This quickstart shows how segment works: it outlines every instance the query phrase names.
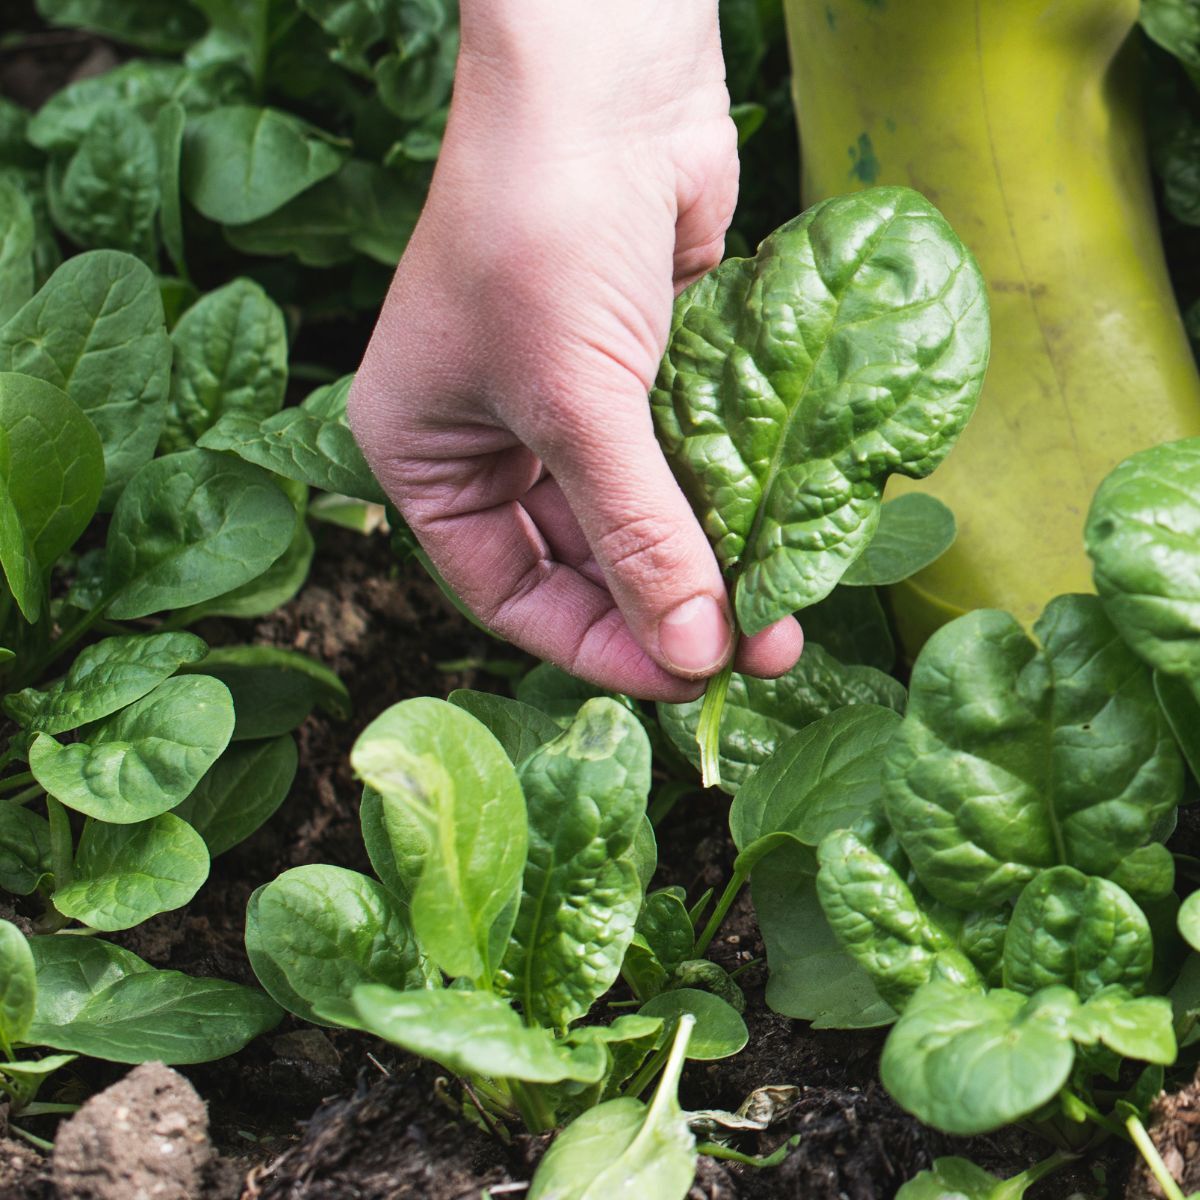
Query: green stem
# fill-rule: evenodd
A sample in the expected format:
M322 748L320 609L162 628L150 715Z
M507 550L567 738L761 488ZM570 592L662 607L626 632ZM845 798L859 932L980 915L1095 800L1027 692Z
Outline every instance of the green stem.
M735 868L734 872L711 915L703 931L695 942L691 957L695 959L702 958L719 929L732 905L749 877L749 873L740 871Z
M554 1115L547 1105L538 1085L512 1080L510 1084L514 1100L528 1129L535 1134L549 1131L555 1127Z
M700 750L702 782L704 787L719 787L721 782L719 749L721 719L733 670L732 659L730 664L718 674L709 679L704 695L697 729L696 740Z
M9 1124L8 1128L14 1134L18 1135L32 1145L42 1153L47 1154L52 1152L54 1148L53 1143L39 1137L15 1125Z
M34 784L28 788L8 798L7 802L20 806L24 805L39 797L44 794L44 788L39 784Z
M1167 1200L1186 1200L1182 1191L1168 1170L1157 1149L1139 1118L1135 1114L1128 1118L1125 1125L1131 1139L1143 1158Z
M1123 1138L1127 1136L1118 1121L1101 1113L1095 1106L1072 1092L1073 1099L1085 1113L1092 1122L1112 1135Z
M646 1061L638 1072L625 1088L623 1093L625 1097L638 1098L662 1068L670 1053L669 1047L665 1046L658 1050Z
M769 1155L761 1156L749 1155L715 1142L698 1142L696 1148L698 1153L714 1158L731 1161L761 1169L774 1167L781 1165L791 1151L801 1140L801 1135L797 1134L787 1140Z
M0 781L0 793L21 788L26 788L36 780L31 772L22 773L10 776Z
M1022 1172L1019 1178L1025 1181L1025 1188L1030 1187L1054 1171L1070 1162L1076 1160L1078 1156L1070 1152L1060 1151ZM1008 1180L1009 1185L1014 1181Z
M101 618L111 596L105 596L97 606L85 613L73 624L64 629L57 638L50 642L47 648L23 674L18 681L14 680L9 690L18 690L37 681L51 664L80 640Z

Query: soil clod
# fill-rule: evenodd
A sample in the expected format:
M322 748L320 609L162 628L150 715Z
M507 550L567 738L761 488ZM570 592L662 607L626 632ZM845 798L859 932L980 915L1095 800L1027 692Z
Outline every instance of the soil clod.
M1148 1131L1167 1168L1187 1196L1200 1189L1200 1074L1192 1083L1178 1092L1160 1096L1153 1106ZM1144 1162L1139 1158L1131 1174L1125 1195L1126 1200L1162 1200L1164 1195Z

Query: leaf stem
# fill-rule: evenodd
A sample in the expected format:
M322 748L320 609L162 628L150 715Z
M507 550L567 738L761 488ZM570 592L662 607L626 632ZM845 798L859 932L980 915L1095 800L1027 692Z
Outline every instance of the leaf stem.
M732 658L730 663L718 674L709 679L704 695L695 739L700 749L702 782L704 787L719 787L721 782L719 749L721 719L733 671Z
M667 1060L642 1127L642 1132L655 1127L664 1108L672 1104L677 1104L677 1090L686 1056L689 1041L696 1022L695 1015L685 1012L680 1018L675 1030Z
M46 649L20 677L9 685L9 689L15 691L37 681L44 671L58 658L78 642L101 618L104 611L112 596L105 596L98 604L61 632L57 638L50 642Z
M789 1138L774 1151L768 1155L749 1155L715 1142L698 1142L696 1148L698 1153L709 1157L731 1161L761 1169L776 1167L783 1162L794 1147L800 1143L802 1135L796 1134Z
M749 877L749 872L740 871L736 868L724 890L704 929L695 942L691 957L695 959L703 957L737 897Z
M1131 1139L1143 1158L1167 1200L1186 1200L1182 1191L1167 1168L1157 1148L1137 1115L1133 1114L1126 1119L1125 1126Z
M652 1054L633 1078L626 1086L623 1094L627 1097L638 1098L662 1068L668 1057L670 1050L668 1046L663 1046Z
M7 798L7 802L19 806L26 804L44 794L44 788L39 784L36 783L12 796Z
M35 778L31 772L24 772L22 773L10 776L0 781L0 792L5 792L21 788L26 788L31 784L35 782Z
M545 1099L537 1085L529 1085L516 1079L510 1081L513 1098L529 1131L536 1134L549 1131L555 1127L554 1115L547 1105Z

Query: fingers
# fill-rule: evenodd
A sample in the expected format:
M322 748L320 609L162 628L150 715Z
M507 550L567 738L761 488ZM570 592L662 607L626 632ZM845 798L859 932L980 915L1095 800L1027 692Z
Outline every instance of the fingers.
M784 674L795 666L800 657L804 644L804 637L799 624L792 616L779 621L752 637L743 638L738 647L735 665L739 672L763 678L774 678Z
M725 237L737 203L739 179L736 127L726 116L716 128L705 150L709 169L702 175L682 177L677 187L678 203L675 237L674 280L676 294L719 264L723 257Z

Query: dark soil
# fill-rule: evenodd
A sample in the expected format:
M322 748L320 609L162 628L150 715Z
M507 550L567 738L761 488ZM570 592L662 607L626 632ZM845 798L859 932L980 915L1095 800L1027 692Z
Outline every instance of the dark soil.
M1167 1168L1187 1196L1200 1189L1200 1078L1177 1093L1160 1097L1153 1109L1149 1133ZM1146 1165L1139 1160L1131 1174L1124 1200L1163 1200L1164 1193L1153 1179Z

